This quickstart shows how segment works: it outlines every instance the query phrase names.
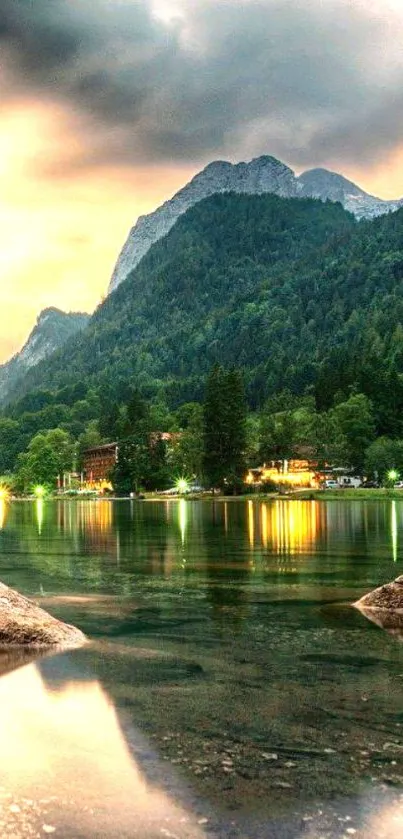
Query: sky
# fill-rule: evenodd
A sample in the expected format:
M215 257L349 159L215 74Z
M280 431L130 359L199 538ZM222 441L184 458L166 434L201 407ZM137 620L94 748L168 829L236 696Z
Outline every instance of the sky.
M368 191L384 198L403 197L403 2L397 0L111 0L0 0L0 361L6 360L22 346L41 309L53 305L68 311L93 311L106 293L116 259L130 229L140 214L151 212L213 159L249 160L262 154L272 154L298 172L318 165L340 172Z

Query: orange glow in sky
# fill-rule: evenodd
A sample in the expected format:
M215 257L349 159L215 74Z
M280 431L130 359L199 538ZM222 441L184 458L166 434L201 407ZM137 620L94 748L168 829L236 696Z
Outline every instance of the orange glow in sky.
M41 309L52 305L67 311L92 311L105 295L116 259L130 228L140 214L150 212L183 185L194 174L194 168L109 168L79 169L63 178L63 155L74 153L76 159L80 152L79 141L67 117L60 108L53 106L36 106L27 102L0 115L0 257L1 297L0 320L0 361L6 360L23 345ZM58 166L55 176L48 174L45 169L54 163Z

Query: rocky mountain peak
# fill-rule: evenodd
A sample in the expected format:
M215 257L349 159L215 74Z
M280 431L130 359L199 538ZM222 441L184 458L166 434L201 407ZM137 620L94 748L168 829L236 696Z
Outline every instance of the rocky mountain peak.
M67 314L56 307L47 307L41 311L37 317L37 322L36 320L37 325L41 325L50 318L54 317L54 316L58 317L59 316L63 317Z
M127 276L149 249L153 243L166 235L179 217L197 202L213 194L229 191L252 194L270 192L286 197L293 197L297 195L297 183L294 174L290 168L272 156L261 156L248 163L243 162L236 164L220 160L210 163L177 193L154 212L146 216L141 216L131 231L118 260L109 287L109 292L113 291Z
M50 307L41 311L37 318L36 323L22 349L7 362L0 366L0 404L4 404L8 395L19 379L31 368L47 357L53 352L61 347L68 339L86 326L90 316L84 313L67 313L55 307Z
M298 180L301 190L300 194L312 197L317 197L322 200L343 201L346 196L351 195L362 197L368 195L355 184L339 174L322 168L315 168L302 173Z
M354 183L337 173L321 168L316 168L302 173L298 179L299 197L315 197L324 201L329 200L342 203L346 210L350 211L358 218L372 218L398 209L403 203L403 199L387 201L367 193Z

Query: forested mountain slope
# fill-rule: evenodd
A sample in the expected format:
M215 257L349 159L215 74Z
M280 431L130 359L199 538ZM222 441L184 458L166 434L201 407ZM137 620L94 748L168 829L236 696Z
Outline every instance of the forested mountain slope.
M15 392L15 397L36 388L55 390L77 386L98 389L131 379L149 397L166 397L172 406L202 396L205 375L215 361L244 368L250 405L260 405L268 395L286 387L299 394L321 382L318 401L329 402L340 388L345 390L358 381L362 390L369 375L368 388L377 378L370 372L399 374L403 366L403 210L371 221L358 222L339 205L308 199L286 199L271 195L256 196L221 194L201 201L180 218L168 235L153 246L127 280L99 307L86 329L29 374ZM27 398L23 399L21 409L27 410ZM13 409L14 416L19 412L18 403Z

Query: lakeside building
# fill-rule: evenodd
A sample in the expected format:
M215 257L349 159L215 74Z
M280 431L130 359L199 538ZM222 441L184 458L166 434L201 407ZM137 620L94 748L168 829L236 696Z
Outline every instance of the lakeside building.
M245 479L247 484L257 487L267 481L279 486L317 489L324 486L330 489L334 484L334 488L358 488L363 482L362 476L358 476L344 467L326 466L319 470L317 461L306 459L291 459L285 460L272 461L268 464L249 470Z
M119 454L119 447L117 441L109 443L95 446L87 449L83 452L82 459L82 470L81 485L86 489L95 490L99 492L110 491L113 489L110 479L110 475L118 460ZM162 432L156 431L150 433L149 440L150 446L154 446L159 439L168 445L175 446L181 436L181 432Z
M111 490L110 473L117 463L118 455L118 446L117 442L113 442L92 447L85 450L83 454L83 481L86 488L100 491Z
M318 488L324 479L324 474L318 470L318 463L305 459L292 459L284 460L272 461L268 464L249 470L245 479L247 484L257 486L266 482L270 482L277 485L285 485L291 487L299 487Z

